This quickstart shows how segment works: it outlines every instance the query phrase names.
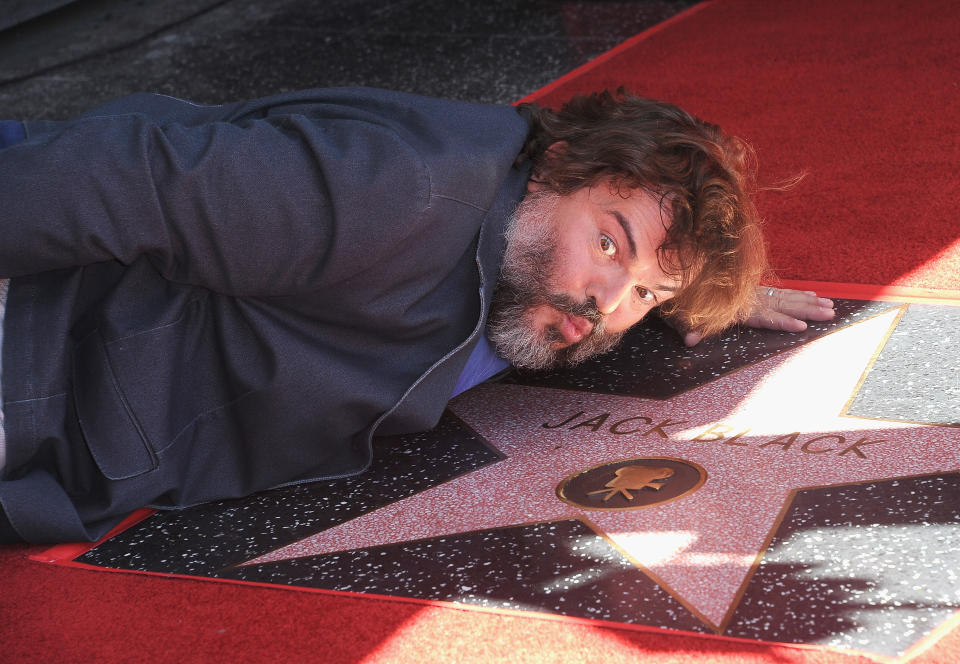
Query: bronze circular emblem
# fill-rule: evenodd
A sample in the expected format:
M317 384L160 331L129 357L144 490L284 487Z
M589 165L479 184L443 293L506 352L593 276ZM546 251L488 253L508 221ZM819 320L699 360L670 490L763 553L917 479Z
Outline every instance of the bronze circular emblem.
M637 509L670 502L697 490L707 479L707 472L698 465L681 459L661 457L647 457L608 462L570 475L559 484L556 491L559 498L565 502L581 508L593 510L622 510Z

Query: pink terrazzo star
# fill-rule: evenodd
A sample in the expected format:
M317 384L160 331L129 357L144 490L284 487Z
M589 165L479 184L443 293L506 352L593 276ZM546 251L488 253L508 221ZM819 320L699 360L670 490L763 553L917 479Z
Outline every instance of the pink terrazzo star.
M453 411L505 455L506 459L252 560L251 564L542 521L578 518L614 543L632 561L716 631L722 632L796 490L957 470L960 466L960 431L956 428L870 420L842 415L863 374L901 312L892 310L664 401L509 385L476 387L450 404ZM626 511L591 511L560 501L555 487L570 475L598 464L637 457L672 457L700 465L709 477L699 489L672 502Z

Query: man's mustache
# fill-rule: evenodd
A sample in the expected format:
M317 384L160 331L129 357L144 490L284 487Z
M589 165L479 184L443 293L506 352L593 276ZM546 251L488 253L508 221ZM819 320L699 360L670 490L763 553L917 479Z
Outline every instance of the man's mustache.
M568 314L581 317L591 322L596 326L604 321L605 315L599 311L595 298L591 296L581 302L579 302L568 296L560 294L551 294L548 298L548 304L562 313Z

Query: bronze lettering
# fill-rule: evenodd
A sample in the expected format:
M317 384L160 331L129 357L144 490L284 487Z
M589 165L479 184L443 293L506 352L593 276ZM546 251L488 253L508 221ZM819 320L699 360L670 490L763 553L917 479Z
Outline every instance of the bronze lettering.
M852 451L861 458L867 459L867 457L859 448L860 445L865 445L881 443L882 442L887 442L883 440L869 440L866 438L862 438L846 448L837 455L839 456L843 456Z
M748 443L742 442L737 442L737 438L738 439L750 431L749 428L742 431L730 438L725 439L723 442L725 445L738 446L748 446Z
M723 439L725 434L731 431L732 427L719 423L713 425L703 432L692 439L694 441L702 440L703 441L710 442ZM706 436L713 434L713 438L706 438Z
M773 445L781 446L784 450L788 450L796 440L799 435L799 431L794 433L783 435L760 445L761 448Z
M840 456L852 454L864 459L868 457L861 448L865 446L885 442L884 440L869 440L863 437L855 443L847 445L847 441L843 436L836 434L823 434L809 439L799 448L801 452L809 454L823 454L835 452ZM691 441L720 442L725 445L738 446L749 446L748 442L740 442L739 439L749 433L751 429L747 428L733 435L729 435L735 428L722 423L715 423L691 439ZM757 446L761 448L776 446L785 451L791 450L795 444L799 442L801 432L792 432L775 437ZM669 426L682 423L667 420L661 424L647 431L643 435L657 430L662 436L666 437L660 426Z
M746 446L749 444L742 442L735 442L741 437L748 433L751 429L747 428L731 437L727 439L725 435L734 429L733 427L719 423L713 425L691 440L701 440L710 442L723 440L725 445L738 446ZM708 435L714 436L707 439Z
M553 425L546 423L541 424L543 428L553 429L562 427L574 420L576 418L584 414L583 410L578 412L559 424Z
M636 417L627 418L614 423L609 429L611 433L618 434L627 434L639 432L643 427L627 430L619 430L620 426L630 422L639 420L648 425L653 423L650 418L643 416L638 416Z
M667 419L646 431L641 435L646 436L655 431L660 434L661 437L665 439L669 439L668 434L663 429L662 427L675 426L687 423L686 421L672 421Z
M802 452L814 454L818 454L830 452L836 449L831 447L815 449L811 448L812 444L818 441L832 438L837 440L838 444L843 445L845 442L845 437L833 434L829 434L816 437L804 443L802 447L800 448Z
M599 430L609 416L609 413L602 413L602 414L584 421L569 428L572 430L581 427L586 427L590 428L595 432Z

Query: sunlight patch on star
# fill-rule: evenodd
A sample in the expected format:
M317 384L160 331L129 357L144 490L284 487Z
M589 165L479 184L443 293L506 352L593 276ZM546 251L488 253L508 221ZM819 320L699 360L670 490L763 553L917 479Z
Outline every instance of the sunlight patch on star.
M695 543L698 538L698 533L691 531L641 531L619 532L608 528L604 533L620 547L629 552L643 564L647 566L653 566L661 564L674 558Z
M730 427L732 434L749 430L750 438L771 437L797 432L803 434L857 431L876 428L876 422L850 418L838 428L837 416L856 388L861 375L853 373L842 378L836 373L823 371L825 367L839 367L852 364L864 366L883 343L883 337L897 318L898 310L894 310L856 324L852 328L827 336L782 355L723 419L711 424ZM703 425L678 432L678 436L693 438L703 431ZM912 426L904 423L890 423L889 428L894 429Z

